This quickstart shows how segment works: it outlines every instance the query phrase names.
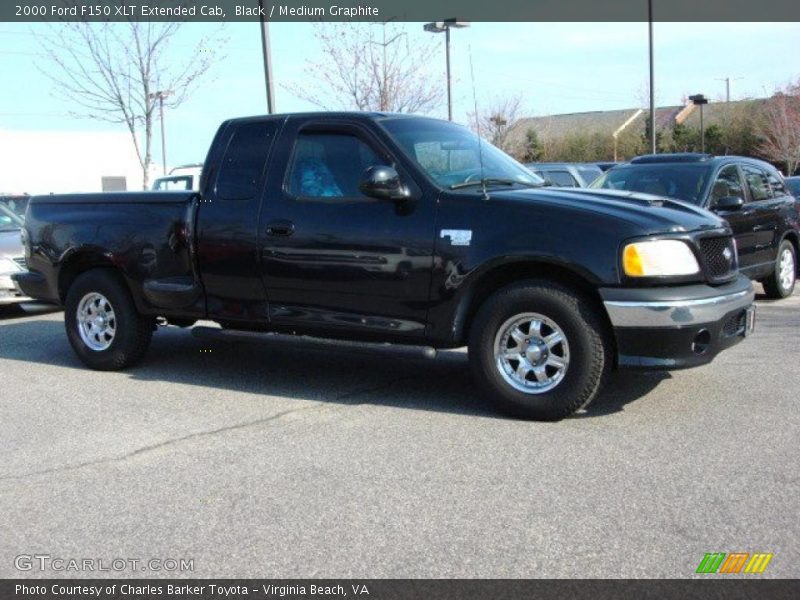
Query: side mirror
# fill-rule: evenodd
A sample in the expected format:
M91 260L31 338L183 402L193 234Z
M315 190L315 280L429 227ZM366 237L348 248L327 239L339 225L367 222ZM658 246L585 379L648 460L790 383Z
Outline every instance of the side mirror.
M718 199L713 205L712 209L718 211L735 211L741 209L744 204L744 200L740 197L732 196L726 196Z
M358 189L365 195L369 197L384 200L402 200L408 198L409 194L400 181L399 175L395 169L389 166L370 166L364 172Z

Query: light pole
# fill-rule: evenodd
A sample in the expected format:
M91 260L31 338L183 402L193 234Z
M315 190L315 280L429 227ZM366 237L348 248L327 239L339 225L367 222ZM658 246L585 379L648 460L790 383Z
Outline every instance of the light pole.
M448 111L448 120L452 121L452 106L451 83L450 50L450 28L464 28L469 26L469 22L459 20L455 18L451 18L440 22L432 22L424 25L424 31L434 33L439 33L443 32L447 35L445 39L446 55L447 87Z
M164 111L164 98L174 93L170 90L161 90L149 94L150 99L158 100L159 104L160 121L162 156L162 163L163 175L167 176L166 159L166 147L165 134Z
M649 101L650 109L649 113L651 152L653 154L657 154L655 122L656 124L655 111L655 94L654 71L654 58L653 35L653 8L652 4L653 0L648 0L648 16L649 38Z
M700 109L700 118L701 140L701 152L705 153L705 138L704 123L703 106L708 104L708 99L702 94L695 94L697 95L689 96L689 100L695 105L699 105Z
M273 114L274 108L272 72L271 53L271 48L269 32L269 25L264 15L269 13L265 9L264 0L259 0L261 32L262 44L263 61L265 77L265 81L267 105L267 110L268 114Z

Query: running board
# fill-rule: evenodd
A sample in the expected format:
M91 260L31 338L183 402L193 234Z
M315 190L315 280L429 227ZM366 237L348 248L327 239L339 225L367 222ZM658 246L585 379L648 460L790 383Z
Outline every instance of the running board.
M191 329L192 335L198 338L212 338L234 340L283 340L288 342L297 341L304 341L320 345L327 345L344 348L371 349L375 350L392 348L408 350L427 358L434 359L437 355L437 350L429 346L424 346L342 340L304 335L291 335L265 331L258 331L238 330L204 326L196 326Z

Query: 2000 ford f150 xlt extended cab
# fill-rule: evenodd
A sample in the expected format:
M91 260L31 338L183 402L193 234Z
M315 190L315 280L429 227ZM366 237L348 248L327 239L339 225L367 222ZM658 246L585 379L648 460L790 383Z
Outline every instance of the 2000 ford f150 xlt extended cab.
M616 367L679 368L705 364L752 329L754 292L748 279L738 274L736 248L729 227L712 213L679 201L627 192L551 190L517 162L458 125L429 118L377 113L314 113L238 119L223 123L212 142L201 178L200 191L62 195L34 197L29 204L23 235L28 271L14 277L28 295L64 305L67 337L81 360L91 368L111 370L130 366L143 356L158 321L186 327L199 319L216 320L222 327L451 348L468 345L471 368L479 384L501 409L526 418L559 419L588 404L598 393L609 371Z

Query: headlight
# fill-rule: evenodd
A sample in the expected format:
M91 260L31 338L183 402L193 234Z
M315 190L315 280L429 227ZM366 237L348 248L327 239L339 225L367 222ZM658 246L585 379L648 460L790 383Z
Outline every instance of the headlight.
M690 247L681 240L655 240L633 243L626 245L623 251L623 268L626 275L630 277L650 277L691 275L699 272L699 265Z

